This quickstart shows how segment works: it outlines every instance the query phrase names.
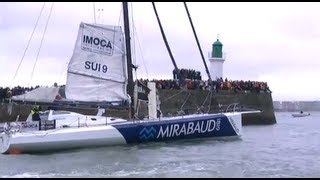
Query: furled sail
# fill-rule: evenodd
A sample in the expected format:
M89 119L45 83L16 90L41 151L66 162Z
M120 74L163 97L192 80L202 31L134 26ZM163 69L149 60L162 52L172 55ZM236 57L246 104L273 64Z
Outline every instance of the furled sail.
M67 100L97 102L108 101L106 102L128 100L126 89L127 81L125 54L124 36L120 26L115 26L85 23L81 23L79 29L74 51L68 66L67 81L65 91Z

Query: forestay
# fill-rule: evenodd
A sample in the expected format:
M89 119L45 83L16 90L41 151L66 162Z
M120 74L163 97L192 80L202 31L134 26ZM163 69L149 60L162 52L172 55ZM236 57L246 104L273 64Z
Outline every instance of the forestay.
M97 24L81 23L78 32L78 34L73 54L69 63L68 68L66 87L65 91L67 100L99 102L102 101L118 101L127 100L128 98L126 91L127 78L126 69L124 36L120 26L101 25Z

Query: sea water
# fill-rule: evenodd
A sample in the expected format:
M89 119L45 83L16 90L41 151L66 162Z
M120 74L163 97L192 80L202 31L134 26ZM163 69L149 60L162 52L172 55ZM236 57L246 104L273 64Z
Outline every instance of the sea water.
M65 151L55 153L31 155L30 154L14 155L0 155L0 177L120 177L320 177L320 112L310 112L312 116L295 118L288 112L276 112L277 125L243 126L243 135L241 140L218 140L210 139L152 143L133 145L82 149Z

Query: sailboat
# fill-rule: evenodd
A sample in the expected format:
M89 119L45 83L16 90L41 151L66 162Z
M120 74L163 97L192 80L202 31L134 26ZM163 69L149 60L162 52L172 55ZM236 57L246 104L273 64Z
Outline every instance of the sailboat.
M67 105L73 104L80 105L93 105L98 108L98 113L94 115L86 115L70 111L56 110L51 109L41 112L39 121L32 120L31 113L24 123L19 121L6 123L3 131L0 135L0 153L7 154L34 153L40 152L63 150L67 149L117 145L155 141L167 141L183 139L192 139L214 137L223 138L227 137L242 138L242 113L256 113L256 111L239 112L237 111L211 114L206 113L166 117L157 116L159 109L156 102L156 88L154 82L149 82L148 87L150 91L149 97L149 119L137 120L133 118L134 88L132 76L132 70L129 27L127 2L123 2L124 24L124 34L121 26L105 25L81 22L79 28L74 50L68 66L67 82L65 86L65 97L61 97L58 87L41 87L22 95L16 96L11 99L16 102L37 101ZM127 119L111 117L105 115L104 107L128 107L131 116Z
M301 111L298 113L292 113L292 116L295 117L303 117L310 116L310 113L306 113L306 112Z

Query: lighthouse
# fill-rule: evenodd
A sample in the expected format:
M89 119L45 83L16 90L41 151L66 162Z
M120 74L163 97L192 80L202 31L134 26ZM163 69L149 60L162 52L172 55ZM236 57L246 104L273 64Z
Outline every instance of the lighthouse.
M210 75L212 79L213 80L217 80L215 79L222 77L223 79L223 64L225 60L225 58L223 55L222 48L223 44L219 41L219 38L217 38L217 39L212 45L212 51L213 52L209 53L210 71Z

